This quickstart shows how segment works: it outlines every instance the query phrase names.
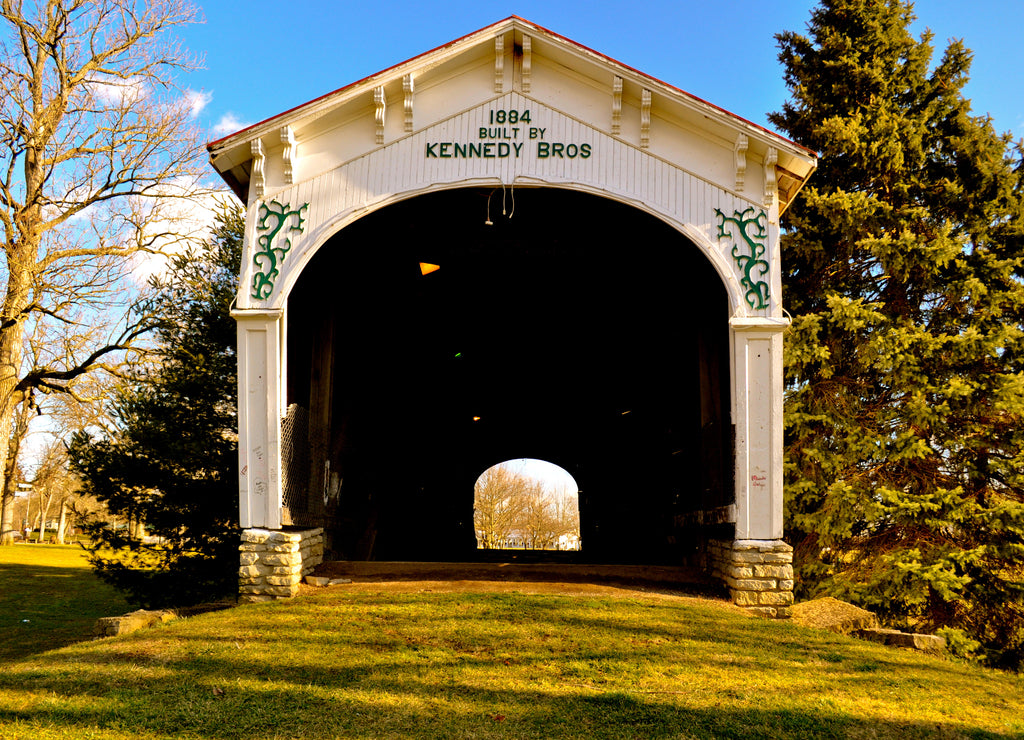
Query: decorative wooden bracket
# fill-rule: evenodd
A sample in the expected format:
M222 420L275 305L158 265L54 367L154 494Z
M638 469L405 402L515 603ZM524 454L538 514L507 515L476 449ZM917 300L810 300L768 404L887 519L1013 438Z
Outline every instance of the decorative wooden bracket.
M621 131L622 98L623 86L623 79L616 75L613 80L613 86L611 130L611 135L620 135Z
M766 253L766 242L768 235L766 223L767 215L763 212L756 212L754 207L749 207L742 211L734 211L733 216L727 216L719 209L715 207L715 213L719 218L718 237L730 239L734 242L730 253L743 274L739 281L745 290L745 300L752 309L759 310L769 308L770 286L768 279L770 268L769 262L764 258ZM740 240L746 244L748 252L744 252L740 250Z
M411 74L406 74L403 79L404 103L404 111L405 115L404 126L404 131L408 133L413 131L413 114L414 92L414 82Z
M262 140L258 138L251 142L250 150L253 158L252 166L251 181L255 189L255 194L257 198L262 198L265 191L265 155Z
M524 35L522 43L521 85L522 93L530 93L532 64L532 44L531 37Z
M770 208L775 201L777 194L777 176L776 167L778 156L777 148L769 147L764 158L765 183L764 196L764 202L765 206Z
M500 35L495 38L495 70L494 91L498 93L503 93L504 89L504 36Z
M384 129L385 123L386 101L385 90L383 86L378 86L374 91L376 133L375 140L377 144L384 144Z
M297 146L294 134L290 126L283 126L280 132L280 137L283 148L283 159L284 179L286 184L294 184L294 161L297 150Z
M648 148L650 144L651 106L652 95L650 90L643 88L641 100L641 117L640 144L641 148Z
M257 238L256 250L253 255L254 270L251 297L257 300L265 300L273 293L275 281L280 272L280 268L292 246L290 234L294 232L302 233L305 228L305 212L309 204L304 204L296 209L291 209L290 204L282 204L273 199L270 203L260 203L256 228L257 232L265 232ZM275 239L280 233L284 238L275 245Z
M742 192L744 188L745 172L747 164L746 159L746 155L748 147L748 138L745 134L740 133L737 138L734 148L735 156L736 175L735 186L737 191Z

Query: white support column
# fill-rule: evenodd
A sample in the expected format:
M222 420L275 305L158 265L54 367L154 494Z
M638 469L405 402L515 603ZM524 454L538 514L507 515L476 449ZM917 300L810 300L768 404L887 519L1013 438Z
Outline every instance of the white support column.
M735 419L736 431L736 540L780 540L783 532L783 332L790 322L780 318L734 318L730 320L733 337Z
M236 311L232 312L238 327L239 505L240 526L244 528L259 527L270 529L281 529L280 445L281 355L282 312L275 310L259 311Z

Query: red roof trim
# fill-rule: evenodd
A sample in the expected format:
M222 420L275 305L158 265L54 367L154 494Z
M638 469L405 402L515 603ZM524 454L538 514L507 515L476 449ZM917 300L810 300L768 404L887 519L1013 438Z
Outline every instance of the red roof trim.
M207 144L207 150L211 152L221 143L323 100L343 92L377 77L384 76L398 68L457 44L467 39L512 21L519 21L563 42L596 56L646 79L650 80L690 99L715 110L746 125L756 128L771 137L785 142L817 158L817 152L764 127L683 90L674 85L667 83L575 41L516 15L507 18L429 50L392 66L304 103Z

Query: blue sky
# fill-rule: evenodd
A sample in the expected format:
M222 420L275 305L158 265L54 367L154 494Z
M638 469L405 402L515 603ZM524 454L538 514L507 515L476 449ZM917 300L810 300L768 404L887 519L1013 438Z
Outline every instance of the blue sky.
M530 458L520 458L501 463L500 465L513 471L533 478L542 482L550 495L567 495L574 498L578 491L578 484L569 472L557 465L546 461Z
M805 31L813 3L808 0L769 1L759 0L620 2L568 2L527 0L511 4L462 0L430 1L380 0L375 3L315 0L293 0L289 2L211 0L201 6L207 22L185 29L183 37L190 50L205 57L204 67L180 81L209 100L198 116L210 140L267 118L514 14L518 15L764 126L767 112L779 109L786 97L774 34L784 30ZM976 53L967 92L976 113L991 113L997 129L1024 137L1024 45L1019 34L1024 25L1024 0L918 0L915 34L928 27L935 33L936 58L950 38L959 37Z

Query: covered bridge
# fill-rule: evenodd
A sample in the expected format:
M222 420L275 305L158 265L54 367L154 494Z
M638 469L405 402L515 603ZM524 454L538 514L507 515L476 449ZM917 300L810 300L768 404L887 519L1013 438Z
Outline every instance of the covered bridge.
M512 17L208 145L212 164L247 206L245 246L236 305L239 369L239 482L243 591L253 597L288 595L324 548L335 558L452 561L474 558L473 487L482 470L519 456L548 460L571 472L580 486L581 557L591 562L701 564L727 579L737 603L782 616L792 599L790 549L782 541L782 334L788 324L781 307L779 217L817 165L812 151L523 19Z

